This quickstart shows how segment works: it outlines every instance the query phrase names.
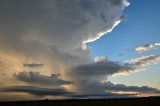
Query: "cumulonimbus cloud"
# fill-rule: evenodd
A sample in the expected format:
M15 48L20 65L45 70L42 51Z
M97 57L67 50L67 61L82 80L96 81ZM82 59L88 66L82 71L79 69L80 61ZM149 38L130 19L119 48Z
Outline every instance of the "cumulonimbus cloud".
M85 75L88 76L93 76L99 75L96 77L89 77L84 80L91 82L95 82L93 81L101 82L102 78L101 79L102 74L106 76L111 75L114 73L125 71L134 70L133 66L126 64L119 63L112 61L101 61L105 59L97 58L97 62L91 59L90 53L90 49L85 43L89 42L94 41L109 32L125 18L123 11L130 3L126 0L60 0L17 0L0 0L0 15L1 13L0 22L0 46L1 50L0 54L1 62L6 67L0 68L0 73L19 73L16 76L17 80L22 82L26 82L30 84L36 83L41 84L61 85L65 84L74 86L78 92L89 92L85 83L81 88L81 81L76 79L83 79ZM49 93L55 95L54 89L28 86L11 87L14 85L21 85L22 83L17 83L15 82L11 83L7 82L10 84L4 86L12 86L5 91L11 92L15 91L20 92L27 92L31 94L39 95L39 94L48 95ZM39 73L34 73L37 71L29 72L20 72L24 70L29 67L38 66L34 64L27 64L24 66L21 65L24 63L46 63L39 69ZM62 78L61 80L57 75L47 76L40 74L42 72L51 75L51 73L60 73ZM98 93L102 90L101 88L93 90ZM70 73L74 73L74 76L70 76ZM1 83L5 84L7 80L3 79L6 80ZM71 84L73 80L76 83ZM67 81L62 79L70 79ZM53 89L53 93L51 92Z
M21 64L24 63L45 63L45 65L41 70L47 69L47 73L55 73L59 72L63 77L67 77L65 74L67 69L75 65L93 62L90 56L90 52L89 47L84 48L84 42L92 41L98 39L103 35L110 31L120 22L124 19L123 11L130 3L126 0L90 0L70 0L69 2L65 0L36 0L32 1L24 0L23 2L19 0L13 1L0 1L0 15L1 13L0 22L2 23L0 26L0 42L1 52L0 56L3 63L5 63L5 60L9 60L8 63L13 64L12 71L16 72L24 69ZM1 69L3 70L7 70L6 73L10 72L9 66L7 69Z
M64 0L36 0L32 1L24 0L25 1L18 0L10 1L6 0L4 1L0 1L0 15L1 13L0 22L0 45L1 51L0 55L1 61L5 66L12 65L9 67L3 67L0 71L7 74L10 73L19 73L17 77L23 76L19 72L26 69L26 66L36 66L32 64L22 66L23 63L45 63L45 65L39 69L44 73L44 70L46 74L56 73L60 73L62 78L67 79L70 77L65 73L70 73L70 68L83 64L90 64L94 63L90 56L90 50L86 44L84 49L84 43L96 40L108 32L109 32L124 19L125 15L124 16L123 11L130 3L126 0L72 0L68 1ZM50 76L44 76L40 74L34 74L43 82L45 81L41 79L44 79L53 83L49 77ZM24 81L32 82L30 80L31 77L29 73L29 77L24 75L27 80ZM10 83L10 86L15 85L21 84L21 83ZM39 81L36 82L40 83ZM12 69L9 68L12 67Z

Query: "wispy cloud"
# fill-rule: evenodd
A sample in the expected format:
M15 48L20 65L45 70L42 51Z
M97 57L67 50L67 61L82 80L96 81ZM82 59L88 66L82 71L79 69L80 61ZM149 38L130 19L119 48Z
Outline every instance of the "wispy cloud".
M134 66L146 66L152 64L159 64L160 62L160 55L150 55L148 56L144 56L136 58L130 59L131 60L125 62L129 62L127 63L132 64Z
M142 45L136 48L135 51L140 53L143 52L153 49L156 49L160 47L160 43L158 41L157 43L149 44Z

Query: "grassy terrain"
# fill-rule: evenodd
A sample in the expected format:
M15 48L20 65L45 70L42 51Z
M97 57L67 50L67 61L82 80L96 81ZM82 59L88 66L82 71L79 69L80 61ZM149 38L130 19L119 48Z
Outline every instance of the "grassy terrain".
M34 101L28 101L6 102L0 102L0 106L160 106L160 98L154 97L155 98L151 97L153 98L140 98L124 99L93 99L77 100L50 100Z

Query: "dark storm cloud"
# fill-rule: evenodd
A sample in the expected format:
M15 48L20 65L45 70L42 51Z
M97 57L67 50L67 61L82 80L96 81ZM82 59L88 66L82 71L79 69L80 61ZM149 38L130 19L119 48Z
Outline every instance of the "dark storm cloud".
M66 91L65 89L61 88L44 88L32 86L11 86L13 87L4 88L0 91L3 92L17 92L28 93L33 95L44 96L63 96L74 93L72 92Z
M118 5L116 6L123 5L124 0L123 2L120 0L109 0L112 5Z
M156 92L160 90L151 87L145 86L140 87L136 86L127 86L123 84L114 84L111 82L105 82L107 83L103 83L104 89L108 91L121 91L134 92L145 93Z
M125 94L134 95L140 94L143 93L149 94L152 93L156 93L160 94L160 91L158 89L146 86L129 86L122 84L115 84L109 81L107 82L105 82L101 83L103 82L87 81L88 80L84 81L80 83L79 82L80 87L79 90L80 88L80 93L85 94L103 94L115 92L124 92Z
M109 98L122 98L135 97L135 95L133 94L119 94L108 92L101 94L75 94L69 95L70 97L75 98L84 98L88 99L89 97L89 99L94 98L102 98L100 99Z
M71 72L70 74L71 78L73 78L75 82L75 84L74 84L81 93L105 93L106 89L108 85L107 85L105 89L105 84L102 84L102 81L107 81L108 76L118 74L125 74L125 75L130 73L137 72L137 68L129 64L121 63L113 61L111 61L102 56L103 57L97 57L95 60L95 62L88 64L77 65L77 66L71 68Z
M134 71L135 69L135 68L128 64L122 64L117 62L105 60L104 61L100 61L88 64L80 65L73 68L73 74L88 76L92 76L103 75L113 75L114 73L127 72Z
M97 98L106 98L104 97L111 98L119 98L134 97L139 94L143 93L148 94L156 93L159 94L160 92L158 89L153 88L146 86L139 87L137 86L127 86L123 84L114 84L111 82L101 83L97 83L93 82L95 83L88 83L88 87L86 86L85 90L94 91L92 92L88 92L88 91L85 93L76 92L78 93L67 91L65 89L61 88L43 88L31 86L14 86L1 89L1 92L21 92L28 93L33 95L48 96L48 95L53 96L64 96L72 98L86 98L90 97ZM126 92L126 94L119 94L115 92L119 92L120 91ZM136 93L131 93L130 95L130 92L134 92ZM99 90L98 91L98 92L95 91ZM103 92L100 91L104 90L103 91ZM113 92L115 93L112 93Z
M83 40L97 39L99 33L104 32L111 30L117 21L121 21L122 11L128 4L127 0L100 0L102 1L96 0L70 0L69 2L65 0L22 0L24 1L18 0L11 1L9 0L0 0L0 13L1 15L0 20L1 24L0 28L1 35L1 39L4 39L8 42L0 42L6 44L4 45L10 44L13 49L17 51L22 52L26 51L26 42L23 41L33 40L32 39L40 41L46 44L53 44L66 51L67 49L71 50L74 48L82 46ZM27 45L31 45L32 44L27 44Z
M23 66L33 68L40 67L44 65L44 64L31 63L29 64L23 64Z
M0 45L1 51L5 54L12 55L9 53L14 53L19 55L24 57L23 58L19 57L18 58L21 63L29 63L28 61L32 60L42 61L46 64L50 66L49 69L59 71L63 70L67 70L69 66L70 67L75 64L87 63L92 62L90 55L90 51L84 43L88 41L93 41L100 38L103 35L111 31L123 18L119 18L123 15L122 10L127 7L129 3L125 0L114 1L110 0L68 0L70 1L62 0L22 0L24 1L18 0L11 1L9 0L0 0L0 16L1 14L0 21ZM49 49L50 45L54 45L53 50Z
M79 82L80 88L80 92L74 93L76 94L70 95L70 96L74 98L86 98L91 97L96 98L94 97L99 98L105 98L105 97L110 98L114 98L131 97L136 97L136 95L146 94L150 94L154 93L156 94L160 94L160 91L157 89L151 87L145 86L129 86L122 84L115 84L109 81L107 82L101 83L103 82L88 81L84 81L80 83ZM124 92L121 94L117 93L119 92Z
M53 74L50 76L41 75L41 74L37 72L33 72L32 71L28 72L20 72L20 73L13 75L15 76L17 80L29 83L37 84L48 85L53 86L62 85L66 85L73 84L73 82L65 80L63 80L59 78L60 74Z

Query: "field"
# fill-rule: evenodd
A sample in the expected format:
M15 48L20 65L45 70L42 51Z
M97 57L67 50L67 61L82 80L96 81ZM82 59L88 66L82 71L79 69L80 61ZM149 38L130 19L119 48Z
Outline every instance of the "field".
M158 97L154 98L140 98L124 99L91 99L75 100L49 100L33 101L25 101L9 102L0 102L0 106L160 106L160 98L156 98Z

